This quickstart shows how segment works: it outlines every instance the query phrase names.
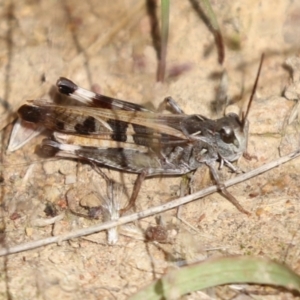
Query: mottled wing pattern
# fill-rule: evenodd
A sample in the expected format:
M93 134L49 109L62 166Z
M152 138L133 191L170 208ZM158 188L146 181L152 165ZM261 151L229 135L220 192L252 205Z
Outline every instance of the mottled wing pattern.
M59 92L72 98L88 106L110 109L117 109L131 111L151 111L140 105L130 102L114 98L100 94L98 94L80 87L70 80L61 76L56 83Z

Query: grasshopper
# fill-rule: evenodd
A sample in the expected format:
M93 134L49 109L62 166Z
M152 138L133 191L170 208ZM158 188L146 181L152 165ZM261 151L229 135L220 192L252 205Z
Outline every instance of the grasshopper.
M162 175L181 175L195 170L202 165L208 166L221 194L234 204L239 211L249 214L227 190L220 180L215 166L216 162L227 166L235 172L238 170L231 164L246 153L249 127L247 118L258 82L263 60L262 56L255 82L246 112L240 118L236 113L231 113L215 121L198 114L186 115L171 97L166 98L160 110L156 112L150 110L140 105L98 94L82 88L67 78L60 77L56 84L59 92L81 102L82 106L63 106L40 100L32 100L19 108L18 114L26 122L42 125L53 132L52 137L43 141L41 146L44 151L55 155L59 157L78 158L89 161L97 165L138 174L129 203L122 211L126 211L134 205L143 181L147 177ZM170 105L175 114L167 114L162 112L162 107Z

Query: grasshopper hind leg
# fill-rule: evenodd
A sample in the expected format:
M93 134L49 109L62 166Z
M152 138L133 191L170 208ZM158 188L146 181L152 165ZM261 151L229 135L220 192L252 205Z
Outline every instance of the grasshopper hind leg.
M147 169L146 169L139 173L134 185L134 187L130 198L128 203L126 207L124 207L121 211L121 215L122 215L132 208L135 207L135 203L137 198L143 182L149 173Z

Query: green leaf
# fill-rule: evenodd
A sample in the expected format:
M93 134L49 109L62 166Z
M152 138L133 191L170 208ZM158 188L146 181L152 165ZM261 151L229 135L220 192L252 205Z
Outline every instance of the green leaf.
M219 285L237 283L249 283L273 285L280 286L290 290L296 290L300 292L300 277L285 265L266 259L250 257L244 257L239 256L233 257L220 258L197 263L168 272L166 275L152 283L128 299L134 300L137 299L149 300L162 299L162 297L166 299L174 299L191 292Z

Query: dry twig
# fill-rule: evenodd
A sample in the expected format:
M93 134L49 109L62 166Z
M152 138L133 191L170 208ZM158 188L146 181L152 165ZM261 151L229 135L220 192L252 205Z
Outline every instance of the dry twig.
M212 186L193 194L171 201L162 205L150 208L144 211L125 216L115 221L106 222L101 224L78 230L62 235L47 238L22 244L15 246L0 249L0 256L17 253L55 243L60 243L67 240L92 234L118 226L131 222L172 209L179 206L203 197L215 192L218 190L218 186ZM274 161L266 164L254 170L253 170L229 180L224 183L226 187L239 183L259 175L278 166L294 159L300 156L300 151L296 151Z

